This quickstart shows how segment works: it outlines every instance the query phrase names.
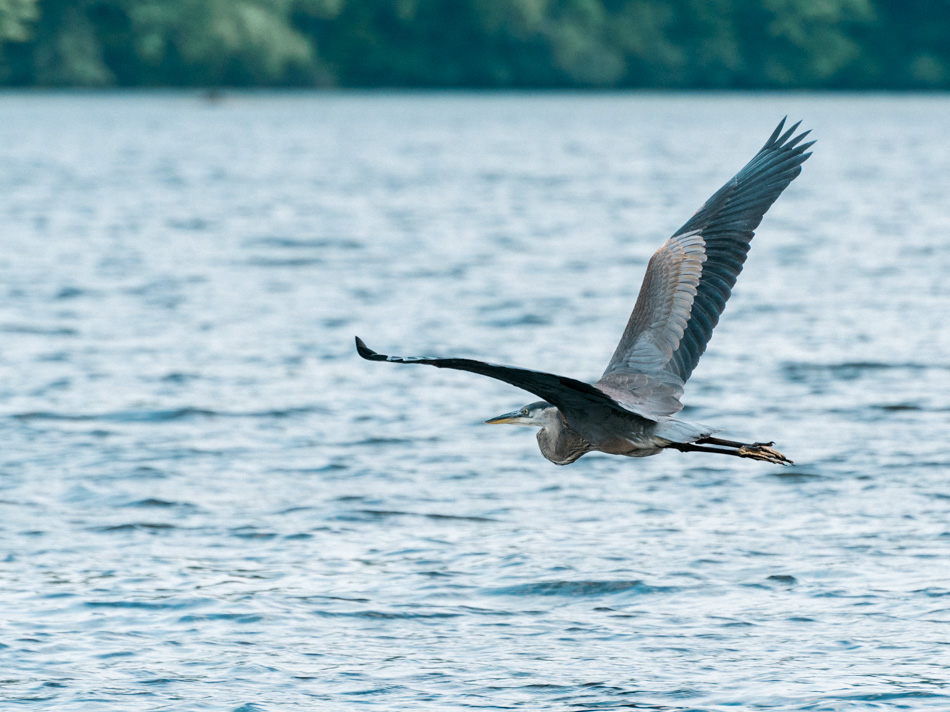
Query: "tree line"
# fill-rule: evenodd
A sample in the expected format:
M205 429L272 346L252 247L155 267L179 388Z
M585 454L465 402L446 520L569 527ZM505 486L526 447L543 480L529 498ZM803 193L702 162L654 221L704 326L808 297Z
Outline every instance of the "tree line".
M537 88L718 88L950 89L950 0L0 0L0 86L285 87Z

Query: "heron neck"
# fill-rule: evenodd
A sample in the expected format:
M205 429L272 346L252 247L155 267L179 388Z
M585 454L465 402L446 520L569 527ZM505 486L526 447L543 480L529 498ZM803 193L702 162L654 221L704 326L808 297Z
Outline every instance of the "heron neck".
M570 464L592 449L591 445L568 426L563 417L557 409L552 408L548 422L538 431L537 438L541 452L547 459L559 465Z

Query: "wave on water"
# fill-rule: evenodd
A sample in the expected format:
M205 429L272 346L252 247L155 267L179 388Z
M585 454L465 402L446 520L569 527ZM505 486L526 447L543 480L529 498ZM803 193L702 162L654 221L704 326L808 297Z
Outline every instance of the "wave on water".
M456 515L448 514L404 511L388 510L361 509L353 511L359 519L383 519L391 517L418 517L433 520L437 520L477 522L495 522L499 520L488 517L468 515Z
M834 363L814 363L789 361L782 364L781 369L787 380L791 382L798 382L807 381L815 377L830 376L837 380L854 380L885 371L915 371L936 370L943 371L950 370L950 364L906 362L889 362L861 361Z
M248 239L244 243L244 247L266 247L282 249L307 250L320 250L331 248L350 250L362 249L365 245L361 241L345 238L334 239L318 238L264 237Z
M652 586L639 580L555 580L529 583L489 589L484 592L490 595L513 596L550 596L583 597L629 593L646 594L671 592L678 589L674 587Z
M286 418L300 415L325 414L327 409L317 406L306 406L260 411L222 411L196 407L186 407L167 409L143 410L128 410L100 413L64 413L48 411L37 411L14 413L8 416L16 420L27 421L113 422L127 423L146 422L165 422L191 419L220 418Z

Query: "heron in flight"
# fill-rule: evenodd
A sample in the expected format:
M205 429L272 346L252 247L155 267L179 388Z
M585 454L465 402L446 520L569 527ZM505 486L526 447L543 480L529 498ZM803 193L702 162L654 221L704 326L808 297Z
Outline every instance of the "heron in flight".
M559 375L459 358L399 357L376 353L356 336L358 354L366 360L428 365L477 373L508 383L544 399L485 422L495 424L513 424L540 427L537 437L542 454L556 465L567 465L591 451L634 457L654 455L665 449L723 454L780 464L793 464L769 443L746 443L712 437L717 430L673 417L683 408L680 400L685 384L703 353L744 263L754 232L766 211L801 170L814 142L801 143L809 131L794 135L800 122L786 130L784 118L755 157L700 208L650 259L637 300L622 337L602 377L594 385Z

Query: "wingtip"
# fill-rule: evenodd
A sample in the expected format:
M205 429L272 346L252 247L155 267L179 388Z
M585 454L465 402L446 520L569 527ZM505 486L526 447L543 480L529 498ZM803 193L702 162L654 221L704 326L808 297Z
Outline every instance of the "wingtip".
M786 116L781 120L764 146L760 149L760 153L771 151L780 151L793 150L797 153L801 153L804 149L801 147L795 148L812 130L807 130L796 136L794 135L801 125L801 119L786 129L785 127L788 117Z
M788 116L784 116L777 126L763 148L768 148L772 146L776 141L783 130Z
M786 130L776 139L775 143L777 147L783 147L792 148L788 146L788 142L802 122L799 120ZM780 126L784 126L785 120L784 118Z
M367 347L365 343L360 337L356 336L355 339L356 348L359 355L363 358L369 360L379 360L379 354Z

